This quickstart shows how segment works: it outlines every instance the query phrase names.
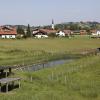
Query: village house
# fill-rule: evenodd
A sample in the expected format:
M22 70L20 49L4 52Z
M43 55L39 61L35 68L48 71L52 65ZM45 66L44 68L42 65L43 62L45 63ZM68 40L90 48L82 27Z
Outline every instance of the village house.
M67 36L67 37L71 36L72 32L71 30L61 30L63 31L59 31L59 32L55 34L60 37L64 37Z
M100 30L91 30L91 34L94 36L100 36Z
M32 34L34 35L39 32L39 29L37 28L32 30Z
M74 33L70 30L64 30L60 31L49 29L34 29L32 33L35 38L47 38L52 34L56 35L54 36L64 37L67 36L65 37L69 37Z
M73 33L73 35L80 35L80 30L74 30Z
M34 30L33 31L33 36L37 38L48 38L49 35L53 33L56 34L57 31L56 30L48 29L36 29Z
M0 26L0 37L4 39L6 38L10 39L8 38L12 39L16 38L17 32L15 27L5 26Z
M55 34L56 36L57 31L55 29L54 25L54 21L52 19L52 24L50 29L34 29L32 33L32 35L36 38L48 38L48 36L52 35L50 34Z
M85 30L80 30L80 35L87 35L87 31Z
M71 30L63 30L63 31L65 34L65 36L69 36L68 37L74 34L73 33Z
M59 31L59 32L55 34L60 37L65 37L65 33L63 31Z
M96 33L98 31L94 29L95 30L90 30L91 35L92 33Z

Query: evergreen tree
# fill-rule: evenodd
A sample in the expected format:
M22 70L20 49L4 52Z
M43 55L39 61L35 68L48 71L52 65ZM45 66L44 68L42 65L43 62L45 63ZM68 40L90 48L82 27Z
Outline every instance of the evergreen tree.
M26 35L27 37L31 37L32 36L31 31L29 23L27 29L27 34Z

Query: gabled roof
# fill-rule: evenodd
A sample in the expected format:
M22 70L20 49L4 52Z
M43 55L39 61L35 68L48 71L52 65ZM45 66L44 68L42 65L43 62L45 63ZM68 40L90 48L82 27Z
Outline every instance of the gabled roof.
M73 32L70 30L63 30L63 31L67 36L67 34L71 34Z
M17 33L16 28L14 27L4 26L0 26L0 35L16 35Z
M37 30L32 30L34 31L33 34L34 35L39 34L37 33L41 33L47 35L51 33L57 33L57 31L56 30L48 29L41 29Z
M48 29L40 29L39 31L47 34L54 33L58 32L56 30Z

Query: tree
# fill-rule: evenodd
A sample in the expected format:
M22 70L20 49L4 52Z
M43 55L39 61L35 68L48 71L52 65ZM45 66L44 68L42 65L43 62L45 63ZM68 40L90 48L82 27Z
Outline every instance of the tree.
M31 32L30 25L28 24L26 36L29 37L31 37L32 36Z
M18 25L17 32L17 33L21 35L25 35L25 33L23 29L19 26Z

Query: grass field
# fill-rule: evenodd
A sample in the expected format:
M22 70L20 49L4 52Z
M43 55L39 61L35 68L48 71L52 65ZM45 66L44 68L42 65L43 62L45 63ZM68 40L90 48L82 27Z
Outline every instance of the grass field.
M18 77L22 78L21 83L21 88L19 89L15 89L7 93L0 93L0 100L100 100L100 57L99 55L95 56L91 55L93 56L88 56L72 61L74 62L64 64L53 68L50 68L42 70L35 72L30 72L14 71L14 73L15 73L13 77ZM73 54L79 54L83 51L87 49L94 49L100 47L100 39L92 39L86 36L82 37L84 36L78 37L79 36L70 39L66 38L45 39L37 39L17 40L0 40L0 65L7 65L26 64L30 64L34 63L57 59L62 59L68 55Z
M69 39L67 38L62 38L46 39L34 39L18 40L2 40L1 38L0 43L0 65L16 65L20 64L21 65L26 64L30 64L38 62L48 61L49 60L53 60L58 58L61 59L59 58L63 58L68 54L78 54L83 50L87 49L91 49L96 48L100 46L100 40L98 39L91 39L88 37L77 37L79 36Z
M10 92L5 94L5 93L0 94L0 100L100 100L100 56L90 56L92 57L88 57L76 60L72 63L67 64L67 63L61 66L58 66L54 68L50 68L46 69L36 72L32 73L26 72L20 72L16 71L16 76L19 77L19 75L22 79L21 83L21 87L20 89L16 89ZM32 75L33 80L29 79L31 78Z

